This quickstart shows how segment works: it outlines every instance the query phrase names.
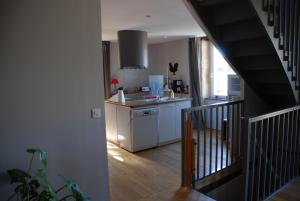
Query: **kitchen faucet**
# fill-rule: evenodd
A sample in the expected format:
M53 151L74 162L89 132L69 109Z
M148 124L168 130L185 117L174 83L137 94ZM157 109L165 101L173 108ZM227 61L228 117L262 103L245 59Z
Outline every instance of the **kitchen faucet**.
M160 99L161 98L160 93L161 91L164 92L164 90L160 88L158 88L157 91L157 98Z

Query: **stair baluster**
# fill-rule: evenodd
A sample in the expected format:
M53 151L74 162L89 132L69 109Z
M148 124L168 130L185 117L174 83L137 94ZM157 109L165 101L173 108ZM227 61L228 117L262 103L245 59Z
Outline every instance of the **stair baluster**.
M274 26L274 37L279 39L279 49L282 49L283 51L284 60L287 61L287 68L291 73L292 81L294 81L296 89L299 90L299 81L300 75L299 69L300 65L299 60L299 55L300 47L299 45L300 41L299 37L300 29L300 5L299 0L262 0L262 9L266 11L268 15L268 23L270 26Z

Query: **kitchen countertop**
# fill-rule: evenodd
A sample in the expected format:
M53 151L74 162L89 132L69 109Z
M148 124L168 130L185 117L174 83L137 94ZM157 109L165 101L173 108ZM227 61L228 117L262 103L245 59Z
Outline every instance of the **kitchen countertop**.
M154 100L131 100L124 102L126 103L115 102L108 100L104 101L107 103L113 104L126 107L133 108L138 108L142 107L153 106L163 104L174 103L184 101L189 101L193 99L191 98L175 98L173 99L160 101Z

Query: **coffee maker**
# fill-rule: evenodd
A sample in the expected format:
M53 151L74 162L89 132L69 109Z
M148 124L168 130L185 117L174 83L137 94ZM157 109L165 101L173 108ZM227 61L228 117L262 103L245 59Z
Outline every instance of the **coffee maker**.
M181 80L173 80L172 88L175 93L179 93L183 92L183 81Z

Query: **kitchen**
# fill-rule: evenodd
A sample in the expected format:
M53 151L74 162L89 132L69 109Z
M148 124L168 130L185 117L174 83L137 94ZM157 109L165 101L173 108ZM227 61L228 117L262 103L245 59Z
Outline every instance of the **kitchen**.
M119 44L121 45L113 48L119 49L119 54L113 49L110 51L114 56L112 60L116 62L116 69L112 69L111 79L118 83L113 88L113 93L117 93L110 98L105 102L106 116L107 139L125 149L132 152L139 151L174 142L179 141L181 137L181 110L191 106L191 100L189 96L188 61L176 56L181 53L174 51L170 52L168 47L167 52L170 56L170 60L174 59L181 62L171 62L164 64L155 64L162 69L155 69L154 61L163 63L158 59L154 59L153 53L156 53L155 49L157 45L149 45L149 54L140 54L148 51L147 38L147 33L140 31L121 31L119 34ZM183 45L187 44L187 40L167 42L167 45ZM136 61L128 60L127 52L135 53L134 57L140 59ZM144 39L144 46L138 47L135 42L139 42ZM129 66L119 67L119 63L130 64ZM122 33L125 32L126 39L122 42ZM120 54L120 60L114 58ZM160 55L164 52L160 48ZM162 74L153 75L153 72ZM177 67L176 72L173 66ZM130 40L130 44L125 43ZM122 89L117 92L117 88ZM188 52L186 50L186 59ZM123 99L119 96L125 96ZM177 72L180 68L181 72Z

